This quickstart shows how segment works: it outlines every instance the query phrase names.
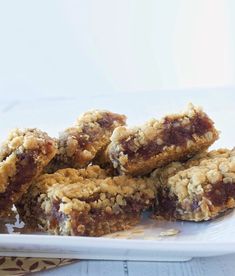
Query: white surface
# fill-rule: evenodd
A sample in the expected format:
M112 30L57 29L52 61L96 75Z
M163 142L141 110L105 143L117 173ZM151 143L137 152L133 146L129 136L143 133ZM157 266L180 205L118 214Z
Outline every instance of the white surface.
M153 114L162 114L166 111L178 111L186 102L191 101L201 105L205 106L205 110L212 114L218 126L224 132L220 146L232 146L234 139L234 134L231 130L235 128L233 105L235 101L235 90L216 89L218 90L184 91L171 91L158 94L153 93L152 97L156 97L155 101L151 98L151 93L141 94L133 98L131 95L126 94L124 104L122 104L123 98L114 95L111 99L104 96L94 97L90 95L83 96L82 99L59 99L49 100L47 99L23 101L3 103L5 101L0 101L1 119L1 124L0 129L1 135L1 139L6 136L6 131L15 126L37 126L49 130L54 134L62 128L72 123L79 112L88 108L100 107L113 108L123 112L127 111L128 115L136 111L137 116L132 119L132 123L141 121ZM233 275L235 272L235 254L229 256L206 258L196 258L191 261L183 263L139 262L84 261L49 272L39 273L43 275L147 275L200 275ZM226 235L221 238L231 241L235 235ZM226 249L235 250L231 242ZM211 238L216 238L216 228ZM130 102L134 102L133 107L130 111ZM195 252L196 248L193 247L190 249ZM227 232L227 226L223 229ZM151 103L150 107L145 104ZM175 100L177 94L177 103ZM137 103L141 100L141 104ZM58 105L62 106L58 109ZM216 254L216 250L212 252Z

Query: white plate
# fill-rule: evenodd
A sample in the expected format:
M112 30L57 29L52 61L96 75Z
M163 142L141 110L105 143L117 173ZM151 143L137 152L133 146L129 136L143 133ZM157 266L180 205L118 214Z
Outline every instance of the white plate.
M231 253L235 253L235 213L231 212L224 217L221 217L213 221L200 223L186 222L159 222L149 219L147 215L139 225L130 230L116 233L100 238L76 237L54 236L37 233L33 235L29 234L21 234L19 232L14 234L0 234L0 256L21 256L75 258L82 259L132 260L155 261L183 261L191 259L193 257L204 257L222 255ZM164 236L171 229L179 231L175 236ZM18 228L15 228L16 233Z
M209 222L196 223L184 222L157 222L145 217L137 227L129 231L113 234L108 237L96 238L51 236L43 234L0 234L0 255L5 256L61 257L66 258L91 259L134 260L154 261L158 260L165 261L173 261L188 260L194 257L207 257L235 253L235 213L231 212L225 216ZM55 135L59 130L70 125L81 111L93 108L103 108L126 113L130 119L131 124L143 122L150 117L162 115L167 112L176 112L183 108L189 101L203 106L205 110L213 117L217 126L222 132L221 139L212 147L232 147L235 143L235 111L234 107L235 97L234 91L217 92L201 90L192 92L182 92L178 91L170 92L134 94L126 94L110 96L102 95L93 98L88 95L72 99L63 99L30 101L16 105L3 114L0 127L1 139L6 136L5 132L15 126L36 126L46 130L51 134ZM175 229L180 232L174 236L162 236L162 233L170 229Z

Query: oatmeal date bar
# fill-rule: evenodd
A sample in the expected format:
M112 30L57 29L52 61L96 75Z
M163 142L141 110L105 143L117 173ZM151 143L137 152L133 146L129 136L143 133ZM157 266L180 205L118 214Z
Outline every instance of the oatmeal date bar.
M117 231L126 229L138 223L143 210L153 206L156 194L156 189L154 181L150 178L132 178L128 176L106 177L105 173L101 174L96 174L92 177L82 176L80 170L72 169L62 169L53 174L46 174L39 177L32 186L28 196L23 199L18 207L23 220L30 221L37 219L37 223L47 231L54 234L65 235L99 236ZM87 168L92 170L93 166Z
M108 147L108 155L113 164L121 173L133 175L143 175L149 173L154 169L168 164L173 161L177 161L191 157L197 153L207 149L218 137L218 133L212 121L200 108L190 105L184 113L166 116L160 121L154 119L148 122L144 126L131 129L129 129L123 126L116 129L111 137L111 143Z
M155 211L157 217L160 216L169 219L173 219L197 221L209 220L230 209L235 207L235 149L231 150L219 150L208 153L203 157L196 158L185 163L180 166L179 163L173 163L162 169L155 171L152 176L158 181L158 190Z
M57 143L45 133L37 129L14 129L9 135L7 140L0 146L0 216L6 216L14 203L18 201L24 193L26 193L33 179L39 175L44 168L51 160L55 155L57 151Z
M125 125L126 120L126 116L106 111L94 110L85 113L78 119L74 127L69 128L60 134L58 141L58 153L49 165L46 170L46 172L54 172L59 169L66 168L82 168L88 165L97 155L102 156L102 151L104 151L110 141L110 137L112 134L114 129L119 126Z

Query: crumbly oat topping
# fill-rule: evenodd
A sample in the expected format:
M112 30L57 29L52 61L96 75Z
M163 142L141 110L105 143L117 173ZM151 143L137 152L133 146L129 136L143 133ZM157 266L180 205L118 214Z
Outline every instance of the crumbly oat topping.
M58 154L47 169L49 172L53 172L60 168L72 167L75 168L81 168L87 166L97 155L101 155L101 151L104 151L109 142L114 129L119 126L125 125L126 117L123 115L118 114L107 111L94 110L89 112L84 113L81 117L79 117L74 127L69 128L61 133L58 141L59 145L59 150Z
M227 158L231 157L235 154L235 150L223 149L217 149L219 150L205 151L204 151L198 154L184 162L172 162L166 166L159 168L155 169L151 174L152 177L156 178L160 178L161 182L164 183L164 181L167 181L169 177L174 175L180 171L187 169L194 166L198 166L198 165L202 164L208 160L215 158Z
M118 168L120 172L127 174L138 175L146 174L150 172L155 168L163 166L173 161L192 156L210 146L218 137L218 133L211 120L202 110L197 107L190 105L187 111L183 113L166 116L160 121L154 119L148 122L143 126L130 129L123 126L121 126L115 129L111 138L111 143L108 148L108 154L115 168Z
M79 170L71 168L61 169L52 174L43 174L38 177L32 184L29 190L27 195L22 199L25 200L30 200L30 197L34 197L41 193L43 194L47 193L48 189L55 184L68 185L76 183L85 179L103 179L107 177L107 172L103 169L96 165L92 166L88 166L87 168L79 169Z
M226 158L220 157L207 160L203 160L198 166L194 166L186 170L181 171L175 175L169 178L168 181L169 185L171 185L173 191L176 189L177 183L181 183L183 178L187 184L188 192L190 195L204 192L203 187L211 184L210 190L213 186L212 185L220 181L225 183L229 182L231 183L235 182L235 156L234 151L232 157ZM179 184L182 188L185 185Z
M60 205L60 211L62 207L64 212L67 205L71 203L70 208L75 209L75 210L81 208L80 201L85 201L94 195L95 195L95 200L91 204L93 208L103 208L109 206L113 207L115 202L118 205L126 205L127 203L125 199L129 197L136 197L136 199L140 199L140 195L150 199L154 199L155 191L154 182L150 179L135 179L125 176L118 176L113 178L109 177L104 179L86 179L80 180L80 182L68 185L64 184L60 184L54 185L48 189L48 197L58 200L58 199L65 200L65 204Z
M51 144L55 144L55 141L47 135L47 133L41 131L41 130L34 128L31 129L16 129L12 130L8 136L7 140L1 145L0 150L0 162L4 161L8 156L12 153L17 150L18 153L22 152L26 150L35 150L39 149L43 152L41 153L45 153L47 152L47 148L45 146L45 140L49 140L47 142L49 147L51 142Z

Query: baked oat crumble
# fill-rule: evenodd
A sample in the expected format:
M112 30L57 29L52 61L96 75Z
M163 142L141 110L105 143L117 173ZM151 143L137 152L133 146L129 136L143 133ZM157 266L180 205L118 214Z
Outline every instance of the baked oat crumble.
M207 220L211 219L231 208L235 208L235 150L223 150L213 151L205 154L204 158L196 158L178 166L175 165L178 163L173 163L167 167L156 171L152 175L158 183L158 188L157 199L155 209L156 214L164 217L167 219L174 219L198 221Z
M115 129L111 138L111 143L108 147L108 153L109 157L113 163L113 166L118 169L120 173L134 175L143 175L148 173L158 167L164 166L173 161L180 161L183 159L187 159L206 149L217 140L219 135L217 130L214 127L213 121L199 108L189 104L188 108L184 113L169 115L159 121L155 119L151 120L141 127L138 127L130 129L124 126L121 126Z
M57 151L57 145L54 139L50 138L46 133L41 131L38 129L14 129L9 135L7 140L2 145L0 149L0 216L4 216L8 214L13 204L20 200L21 196L26 193L33 179L39 175L45 167L55 155Z
M68 128L60 134L58 141L58 153L49 165L46 170L46 172L54 172L61 168L82 168L87 166L95 157L99 156L100 164L102 159L102 153L106 148L110 141L110 137L116 127L120 126L125 125L126 120L125 116L107 111L99 110L92 110L81 115L73 127Z

